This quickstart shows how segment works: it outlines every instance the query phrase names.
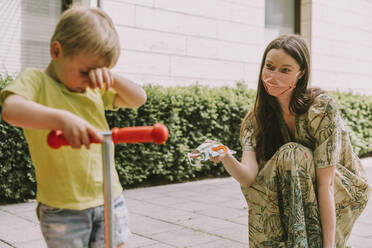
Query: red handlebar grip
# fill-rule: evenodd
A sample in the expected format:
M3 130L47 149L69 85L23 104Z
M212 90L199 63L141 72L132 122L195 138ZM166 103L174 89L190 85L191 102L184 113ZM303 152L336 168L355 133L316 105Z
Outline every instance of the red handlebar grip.
M65 145L69 145L68 141L67 141L63 135L63 132L60 130L56 130L50 132L47 137L47 142L50 147L54 149L58 149L60 147Z
M142 143L153 142L157 144L161 144L165 142L168 138L169 133L167 128L164 124L157 123L151 127L145 126L136 127L118 128L112 128L112 139L115 144L120 143Z
M168 138L169 134L167 127L164 125L158 123L152 126L129 127L123 128L113 128L111 132L112 135L112 139L115 144L120 143L142 143L153 142L157 144L161 144L165 142ZM62 146L67 146L70 144L64 136L62 130L56 130L50 132L47 137L47 142L50 147L54 149L58 149ZM90 137L90 143L100 143L94 138Z
M66 138L64 136L63 132L60 130L56 130L50 132L47 137L47 142L50 147L54 149L57 149L61 147L62 146L66 146L70 145ZM95 138L91 137L90 138L90 143L100 143Z

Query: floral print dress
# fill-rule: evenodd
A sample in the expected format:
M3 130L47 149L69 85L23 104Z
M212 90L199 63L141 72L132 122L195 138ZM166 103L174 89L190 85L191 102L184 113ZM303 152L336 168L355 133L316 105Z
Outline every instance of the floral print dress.
M246 199L249 211L249 243L251 248L262 247L312 247L317 248L322 247L322 234L317 197L316 178L315 173L317 168L324 168L334 165L336 166L334 189L336 212L336 248L344 248L354 223L366 206L370 191L365 171L360 160L353 151L348 132L341 117L334 100L326 94L321 94L315 100L307 112L295 117L295 130L294 137L292 137L283 119L281 121L281 130L287 143L278 150L269 161L259 165L260 169L255 182L249 187L242 187L242 191ZM243 151L255 151L255 141L251 136L254 126L251 119L246 128L243 143Z

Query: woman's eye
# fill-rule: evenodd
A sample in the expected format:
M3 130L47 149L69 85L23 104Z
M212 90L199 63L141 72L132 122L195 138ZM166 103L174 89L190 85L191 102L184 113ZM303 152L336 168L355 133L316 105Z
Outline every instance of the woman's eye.
M81 74L84 76L88 76L89 74L89 72L81 71Z
M268 69L273 70L273 66L271 64L267 64L264 66Z
M291 72L291 70L287 68L285 68L280 71L283 73L287 73Z

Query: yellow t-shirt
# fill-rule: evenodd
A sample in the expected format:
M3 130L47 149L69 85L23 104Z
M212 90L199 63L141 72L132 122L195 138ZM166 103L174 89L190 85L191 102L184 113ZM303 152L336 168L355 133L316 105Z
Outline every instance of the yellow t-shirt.
M89 150L84 147L80 149L75 149L65 146L58 149L52 149L48 146L46 141L49 130L23 129L35 169L37 182L37 201L53 207L71 209L84 209L98 206L103 204L102 152L100 144L92 144ZM105 109L114 109L113 103L116 92L113 90L106 91L97 89L93 90L88 88L84 93L78 93L69 91L63 84L56 81L40 70L28 68L22 71L14 81L1 91L0 96L0 104L2 104L7 96L11 94L16 94L24 97L29 100L49 107L66 110L79 116L100 130L105 131L109 129L104 113ZM117 197L122 193L122 188L118 178L117 171L113 167L113 196Z

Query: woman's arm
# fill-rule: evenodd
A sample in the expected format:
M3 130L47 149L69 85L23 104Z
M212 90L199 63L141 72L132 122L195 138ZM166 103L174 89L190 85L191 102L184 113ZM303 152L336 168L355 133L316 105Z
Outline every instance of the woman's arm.
M239 162L235 157L230 154L224 153L216 157L211 158L212 161L216 163L222 160L223 165L230 175L236 179L242 186L247 187L251 186L255 180L258 173L258 164L256 160L256 156L255 152L251 151L243 151L242 162Z
M334 192L334 186L335 166L331 166L326 168L320 168L316 169L316 173L318 193L318 198L320 213L321 224L322 228L323 242L323 248L334 248L335 246L336 217L335 209Z

